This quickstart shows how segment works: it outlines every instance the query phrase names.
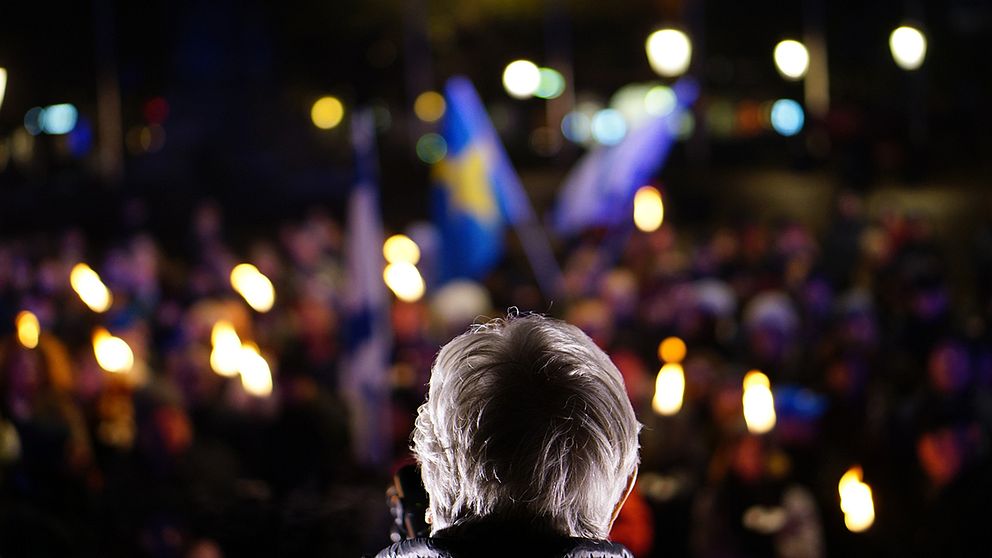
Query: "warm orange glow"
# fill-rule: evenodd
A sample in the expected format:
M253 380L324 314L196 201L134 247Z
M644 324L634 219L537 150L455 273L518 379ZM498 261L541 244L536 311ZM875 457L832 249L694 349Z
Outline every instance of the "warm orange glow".
M271 281L252 264L243 263L234 267L230 275L231 285L245 300L254 310L263 313L268 312L273 307L275 295L274 288Z
M24 310L17 315L15 319L18 340L24 348L32 349L38 346L40 331L40 324L38 318L30 311Z
M773 429L776 423L776 416L773 395L770 388L770 383L766 375L755 369L747 373L743 382L743 411L748 431L754 434L764 434Z
M655 412L668 416L678 413L682 406L685 386L684 372L680 364L670 363L663 366L657 376L654 396L652 402L652 406Z
M257 346L252 343L245 343L242 347L239 363L242 385L246 392L257 397L266 397L272 393L273 383L271 372L268 363L261 355Z
M125 373L130 371L134 364L134 356L130 347L123 339L113 336L105 328L98 328L94 331L93 338L94 352L97 362L102 369L114 373Z
M658 349L658 354L663 363L681 363L685 357L687 349L684 341L677 337L668 337L661 342Z
M213 327L211 336L212 346L210 361L211 368L219 375L231 378L237 374L241 355L242 346L241 341L232 324L224 320L219 320Z
M97 273L85 263L78 263L72 269L70 275L70 283L73 289L85 304L93 311L101 313L109 309L112 303L112 296L109 290L102 281Z
M416 266L408 262L396 261L398 262L388 264L383 273L383 278L386 284L399 299L405 302L414 302L423 297L426 288L425 283Z
M845 525L851 532L862 532L871 527L875 518L874 505L870 486L862 481L862 469L858 466L854 466L843 475L838 484L838 489L840 496L840 507L845 516Z
M636 191L634 199L634 210L633 217L636 227L643 232L652 232L660 228L664 217L664 208L660 192L652 186L643 186Z
M402 234L396 234L385 240L383 247L383 255L388 263L406 262L415 265L419 262L421 254L419 246L411 239L407 236Z

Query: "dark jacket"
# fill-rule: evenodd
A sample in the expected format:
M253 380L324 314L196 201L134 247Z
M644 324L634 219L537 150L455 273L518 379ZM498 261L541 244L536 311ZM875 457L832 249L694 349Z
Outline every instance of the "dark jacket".
M429 537L401 541L379 552L375 558L492 558L501 557L540 558L633 558L629 551L621 545L607 541L563 536L549 532L536 530L527 525L502 522L480 522L441 530Z

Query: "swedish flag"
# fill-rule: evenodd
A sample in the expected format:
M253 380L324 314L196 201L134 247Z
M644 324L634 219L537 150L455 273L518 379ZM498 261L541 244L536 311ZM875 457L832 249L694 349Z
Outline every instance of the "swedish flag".
M446 84L444 93L447 106L442 126L442 133L448 148L446 157L434 166L433 214L441 236L441 251L439 259L439 279L441 283L457 277L481 279L497 264L502 256L506 224L516 223L526 214L528 202L519 179L511 165L482 103L471 82L465 77L452 77Z

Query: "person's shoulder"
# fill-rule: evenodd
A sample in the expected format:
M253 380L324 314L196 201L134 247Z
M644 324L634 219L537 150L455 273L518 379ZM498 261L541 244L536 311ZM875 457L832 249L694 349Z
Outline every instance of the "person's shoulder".
M374 558L453 558L451 554L442 548L440 548L435 540L425 537L409 539L398 542L380 551Z
M633 558L633 556L627 548L617 543L603 540L581 539L572 539L576 542L563 558Z

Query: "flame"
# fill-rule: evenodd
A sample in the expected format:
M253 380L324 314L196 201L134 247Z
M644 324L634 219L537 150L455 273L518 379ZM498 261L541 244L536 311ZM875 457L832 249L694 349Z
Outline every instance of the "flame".
M102 281L97 273L85 263L77 263L70 272L70 283L73 289L85 304L93 311L101 313L109 309L112 303L112 296L109 290Z
M676 414L682 408L685 384L684 372L680 364L670 363L663 366L657 375L655 392L652 402L653 409L659 414L668 416Z
M875 518L874 505L870 486L862 481L862 469L858 466L854 466L845 473L840 480L838 486L841 510L845 515L845 525L851 532L862 532L871 527Z
M634 199L634 206L633 217L636 227L643 232L652 232L660 228L664 217L664 208L660 192L652 186L643 186L636 191Z
M668 337L661 342L658 349L658 353L661 360L666 363L681 363L685 357L686 353L686 345L683 340L677 337Z
M239 363L242 347L241 341L232 324L225 320L219 320L213 327L211 336L212 348L210 359L211 368L219 375L227 377L234 377L238 372Z
M383 255L388 263L407 262L414 265L418 263L421 255L420 248L412 239L405 235L401 234L397 234L390 237L384 242L383 249Z
M17 315L15 319L18 340L25 348L32 349L38 346L40 332L40 324L38 319L35 314L25 309Z
M242 263L233 268L230 275L230 281L232 286L246 301L254 310L263 313L267 312L273 307L275 296L273 283L252 264Z
M95 357L100 367L109 372L116 373L125 373L130 371L134 364L134 356L130 347L123 339L113 336L105 328L97 328L93 335L93 344Z
M774 399L770 387L770 383L766 375L759 371L753 370L746 374L743 383L743 411L748 430L754 434L763 434L768 432L776 425L776 415L774 405Z
M255 344L250 342L242 345L238 366L241 376L242 385L246 392L257 397L265 397L271 395L273 388L273 382L271 372L268 364Z
M408 262L399 261L388 264L383 273L383 278L386 284L401 301L408 302L414 302L420 299L424 294L426 286L423 279L415 265Z

